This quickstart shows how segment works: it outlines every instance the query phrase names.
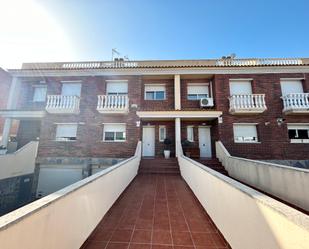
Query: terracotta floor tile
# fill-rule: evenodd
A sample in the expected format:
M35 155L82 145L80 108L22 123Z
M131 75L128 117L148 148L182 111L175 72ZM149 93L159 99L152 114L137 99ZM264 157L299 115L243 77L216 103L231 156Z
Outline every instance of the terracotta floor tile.
M99 224L96 230L89 238L82 249L180 249L226 249L230 248L192 192L180 176L160 175L138 175L136 178L118 199Z
M191 246L193 246L193 243L189 232L176 232L172 231L172 237L174 245Z
M105 249L127 249L129 245L129 243L122 243L110 242L106 245Z
M154 230L152 234L152 244L163 244L167 245L172 244L172 239L170 231L158 230Z
M130 243L129 248L130 249L151 249L151 244L144 244Z
M134 230L133 235L131 242L136 243L150 243L151 241L151 230Z
M173 246L165 245L152 245L152 249L173 249Z
M128 242L130 241L133 230L125 229L118 229L116 230L115 230L112 236L110 241L115 242Z
M192 233L192 237L195 245L198 246L211 246L215 247L216 246L211 233Z

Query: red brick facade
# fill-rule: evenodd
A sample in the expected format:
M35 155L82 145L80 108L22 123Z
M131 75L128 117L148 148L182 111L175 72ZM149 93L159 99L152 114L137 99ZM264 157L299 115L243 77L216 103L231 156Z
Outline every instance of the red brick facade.
M163 121L143 121L136 115L136 111L163 111L174 110L174 80L169 77L165 79L151 79L140 76L120 76L116 77L98 76L91 77L51 77L45 79L48 86L48 94L61 94L61 80L82 80L80 115L64 115L47 114L42 120L39 151L39 157L128 157L134 154L137 142L142 138L142 125L156 125L155 155L162 155L164 144L159 141L159 125L165 125L167 129L167 137L173 141L172 152L174 154L175 130L175 120ZM221 140L232 155L250 158L265 159L309 159L309 144L291 144L288 138L287 123L309 123L309 115L291 115L287 116L282 113L283 106L281 97L280 78L306 78L303 83L305 92L309 92L309 74L262 74L246 75L227 74L221 75L217 74L211 77L207 76L196 79L187 77L181 80L181 104L182 110L201 111L198 101L187 100L187 83L212 82L212 89L215 106L204 111L222 111L223 123L218 124L218 120L182 120L181 134L182 139L186 139L186 128L189 124L194 126L195 141L194 145L198 147L198 125L211 125L212 152L215 156L215 141ZM229 110L229 82L232 78L236 79L243 78L252 78L252 87L253 93L265 93L267 109L264 113L255 115L230 115ZM106 94L106 81L111 79L128 80L128 93L130 101L130 110L128 114L101 114L96 110L97 102L97 95ZM233 128L233 123L257 123L259 143L251 144L244 144L234 143ZM127 142L103 142L103 123L126 123ZM78 123L77 141L72 142L55 142L56 123ZM154 101L144 100L144 85L154 83L166 84L166 101ZM20 105L24 107L26 102L28 107L33 94L30 82L23 84L29 90L24 90ZM284 122L280 127L277 123L277 118L285 118ZM141 121L140 126L137 125L136 121Z

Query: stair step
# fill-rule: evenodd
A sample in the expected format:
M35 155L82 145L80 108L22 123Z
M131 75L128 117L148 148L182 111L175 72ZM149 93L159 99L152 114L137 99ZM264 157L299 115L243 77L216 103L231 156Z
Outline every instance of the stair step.
M172 174L179 175L180 173L179 167L177 159L173 158L168 159L162 158L142 158L140 164L138 173L141 174Z

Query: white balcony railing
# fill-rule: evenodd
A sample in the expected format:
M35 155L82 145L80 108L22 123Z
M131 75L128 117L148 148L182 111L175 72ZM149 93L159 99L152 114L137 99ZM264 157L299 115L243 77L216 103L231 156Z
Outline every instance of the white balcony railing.
M261 113L265 111L267 109L265 101L265 94L242 94L240 95L234 95L230 96L229 101L230 99L230 113L234 114L243 113Z
M79 112L79 107L80 99L78 96L60 95L48 95L47 99L46 110L46 111L50 113L63 114L78 114Z
M283 112L287 114L290 113L309 113L309 93L293 93L280 97L282 98L284 107Z
M97 108L98 112L103 113L124 113L128 112L129 106L129 99L127 95L98 95L98 101Z

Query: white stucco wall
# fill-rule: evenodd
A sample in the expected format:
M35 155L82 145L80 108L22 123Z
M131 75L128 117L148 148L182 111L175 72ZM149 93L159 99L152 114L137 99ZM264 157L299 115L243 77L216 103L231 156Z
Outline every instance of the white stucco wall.
M11 154L1 155L0 156L0 180L3 179L27 174L31 174L34 172L35 166L35 161L37 153L38 146L38 142L32 141L34 142L30 142L26 145L17 151Z
M20 249L22 245L22 249L72 249L79 248L91 233L115 201L137 174L141 153L141 145L139 141L136 152L134 157L123 161L113 166L43 198L19 209L0 218L0 248Z
M268 193L278 197L297 206L309 211L309 196L308 192L309 188L309 170L270 163L230 156L230 155L221 142L216 142L216 157L220 160L231 177L241 181Z
M258 192L199 163L183 156L178 157L182 177L184 178L194 193L233 249L309 249L309 217L306 215Z

